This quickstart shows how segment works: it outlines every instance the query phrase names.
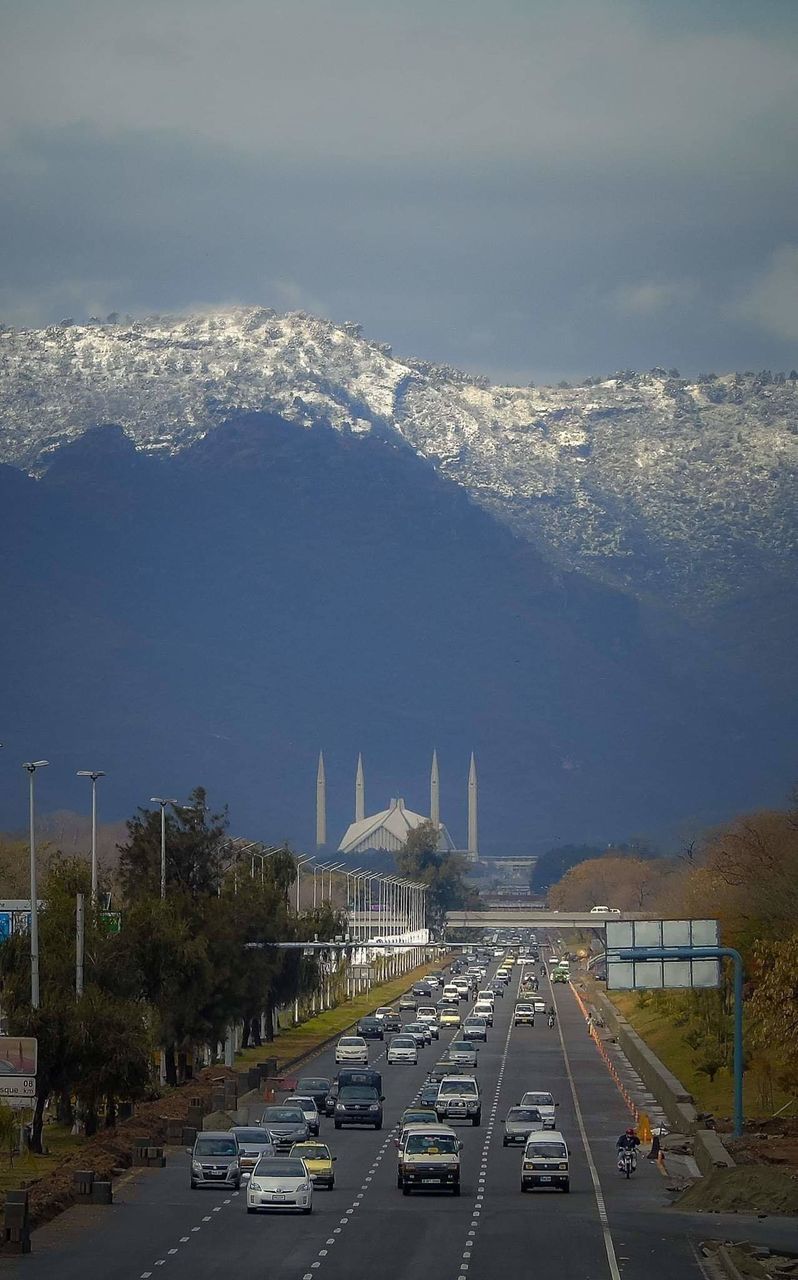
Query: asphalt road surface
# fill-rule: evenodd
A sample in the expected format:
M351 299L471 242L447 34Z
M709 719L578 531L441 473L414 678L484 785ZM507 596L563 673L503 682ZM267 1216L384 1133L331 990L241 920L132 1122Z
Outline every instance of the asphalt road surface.
M31 1280L218 1280L351 1280L373 1276L383 1280L483 1280L527 1280L538 1274L565 1280L692 1280L702 1275L693 1243L712 1235L754 1238L755 1219L713 1219L684 1215L670 1207L663 1173L643 1159L631 1181L616 1171L615 1141L629 1122L626 1106L586 1031L585 1021L569 986L552 989L560 1017L554 1030L539 1016L534 1027L510 1028L517 976L497 1002L495 1025L478 1059L484 1110L481 1126L457 1125L464 1144L461 1198L433 1191L404 1197L396 1185L395 1127L404 1108L414 1101L429 1067L452 1037L449 1032L420 1053L419 1066L386 1066L383 1045L371 1044L371 1061L382 1069L386 1099L383 1130L334 1129L332 1120L323 1120L321 1136L337 1156L335 1189L315 1191L312 1216L277 1212L247 1216L244 1193L212 1189L190 1191L187 1153L169 1147L167 1169L138 1171L118 1188L113 1208L76 1207L34 1234L32 1256L0 1263L0 1277L23 1275ZM559 1103L558 1124L568 1139L571 1156L571 1191L520 1192L521 1148L502 1147L502 1119L529 1088L550 1089ZM334 1075L333 1054L328 1050L306 1069L314 1074ZM543 999L550 1000L548 982L541 982Z

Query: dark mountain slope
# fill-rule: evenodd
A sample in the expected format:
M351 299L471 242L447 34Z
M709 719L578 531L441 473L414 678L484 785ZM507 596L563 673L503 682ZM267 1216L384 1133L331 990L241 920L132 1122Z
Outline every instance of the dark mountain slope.
M779 798L786 784L779 727L761 721L700 652L687 662L650 641L652 620L626 598L572 574L560 576L400 443L320 428L306 431L264 414L237 419L175 456L140 455L117 428L97 429L61 449L38 482L6 467L0 470L2 628L0 658L6 678L2 726L7 756L44 755L54 764L40 780L43 808L76 807L75 768L104 767L104 812L117 817L156 793L180 795L199 780L231 803L235 829L307 843L312 835L316 751L327 752L332 837L349 821L354 754L365 751L369 809L398 793L424 810L429 753L436 744L442 762L444 817L458 840L464 838L466 764L472 745L480 761L482 836L485 849L661 830L689 813L707 821L753 800ZM5 769L0 788L10 827L23 819L24 779Z

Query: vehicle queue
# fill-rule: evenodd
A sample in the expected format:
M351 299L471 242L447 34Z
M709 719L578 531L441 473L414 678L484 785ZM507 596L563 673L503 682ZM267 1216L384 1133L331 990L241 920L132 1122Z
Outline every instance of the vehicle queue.
M517 971L517 998L511 1019L513 1033L524 1034L548 1008L540 995L535 943L525 953L492 955L483 948L454 961L449 972L430 973L399 1000L397 1008L382 1006L359 1021L355 1034L341 1036L333 1054L338 1071L336 1077L300 1076L291 1094L264 1108L258 1125L235 1126L225 1133L199 1133L191 1157L191 1187L239 1185L248 1176L245 1200L248 1214L274 1209L312 1213L314 1190L335 1188L335 1154L322 1135L322 1120L332 1119L335 1131L347 1126L383 1128L383 1076L370 1061L369 1042L386 1042L385 1069L418 1064L421 1055L448 1027L456 1032L442 1055L433 1064L414 1104L403 1113L397 1138L397 1187L407 1196L415 1190L446 1190L460 1196L462 1139L456 1126L465 1123L477 1128L482 1123L482 1097L478 1074L479 1046L487 1041L493 1024L497 1000L503 1000ZM556 1127L555 1110L559 1103L541 1080L531 1088L510 1107L504 1120L502 1145L523 1147L519 1182L521 1191L547 1186L570 1190L568 1143ZM501 959L493 978L488 980L488 964ZM463 1017L459 1009L464 1001L471 1006Z

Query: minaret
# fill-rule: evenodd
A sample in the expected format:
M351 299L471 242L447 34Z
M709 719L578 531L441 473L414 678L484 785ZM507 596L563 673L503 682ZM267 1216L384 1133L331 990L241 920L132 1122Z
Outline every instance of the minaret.
M316 786L316 845L317 849L323 848L327 842L326 788L326 778L323 751L320 751L319 755Z
M440 827L440 792L438 762L436 750L433 750L430 778L430 817L432 822L436 827Z
M478 803L476 766L474 753L472 752L470 762L468 781L468 841L467 848L469 861L478 861Z
M363 765L361 753L358 757L355 786L355 822L362 821L365 816L365 786Z

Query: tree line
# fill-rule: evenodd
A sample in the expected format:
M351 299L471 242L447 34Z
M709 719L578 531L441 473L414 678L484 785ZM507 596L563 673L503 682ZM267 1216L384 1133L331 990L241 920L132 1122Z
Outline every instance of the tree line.
M296 859L287 847L264 860L262 873L250 879L248 860L238 867L227 833L227 814L208 810L205 791L200 787L166 819L166 897L160 896L161 810L141 810L128 823L112 884L121 909L121 928L115 932L101 906L90 902L90 869L85 858L52 856L40 889L45 906L39 920L41 1007L31 1008L29 937L17 932L0 945L1 999L9 1034L37 1036L39 1052L31 1146L40 1152L45 1106L54 1102L61 1122L72 1123L76 1106L88 1133L115 1122L119 1102L144 1098L154 1091L155 1063L162 1058L167 1083L174 1084L192 1073L200 1049L214 1051L231 1023L244 1023L246 1044L260 1044L261 1014L265 1014L266 1036L271 1037L276 1008L311 995L321 983L319 963L293 950L246 949L245 943L286 941L310 936L326 941L343 932L345 922L327 904L298 916L290 907L290 889L296 874ZM76 996L76 894L86 895L83 994Z
M719 919L721 941L741 951L745 969L746 1069L755 1081L760 1108L768 1110L777 1091L794 1095L798 1090L798 792L785 810L762 810L742 815L710 831L676 857L653 857L610 849L598 856L579 859L549 888L548 903L558 909L586 910L597 904L650 913L653 918L709 917ZM692 1052L695 1069L711 1078L730 1066L732 1050L732 1003L731 976L728 972L719 991L641 993L640 1001L660 1006L664 1017L682 1030L682 1038Z

